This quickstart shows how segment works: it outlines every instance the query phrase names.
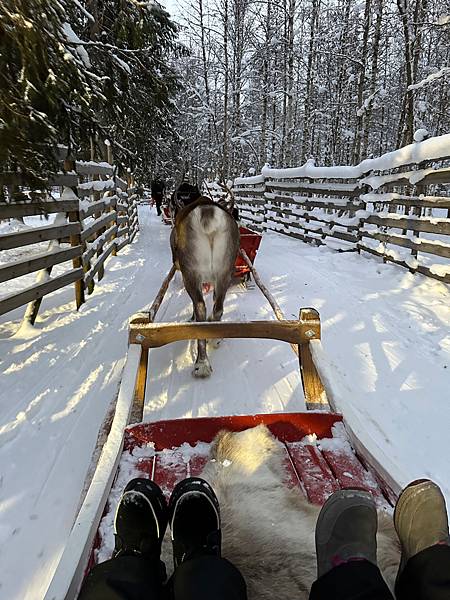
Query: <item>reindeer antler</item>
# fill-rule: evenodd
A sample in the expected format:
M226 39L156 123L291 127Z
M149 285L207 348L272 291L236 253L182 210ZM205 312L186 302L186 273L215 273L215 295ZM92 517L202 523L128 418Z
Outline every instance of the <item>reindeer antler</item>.
M218 185L229 195L231 200L229 204L224 201L227 206L230 213L233 209L235 204L235 197L233 192L231 188L230 188L224 183L218 182Z

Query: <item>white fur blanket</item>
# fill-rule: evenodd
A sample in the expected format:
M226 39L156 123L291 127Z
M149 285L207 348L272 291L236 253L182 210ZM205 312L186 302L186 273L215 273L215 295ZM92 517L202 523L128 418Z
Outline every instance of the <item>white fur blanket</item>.
M264 425L240 433L220 432L212 445L212 459L206 466L202 476L211 483L218 497L221 507L223 544L221 553L240 569L247 583L249 600L269 600L275 597L279 600L307 600L311 586L316 577L316 564L314 534L316 521L320 508L311 504L296 490L290 490L284 485L283 448ZM379 513L378 562L386 581L392 590L400 558L399 544L392 524L391 516ZM166 539L163 548L163 558L168 568L172 564L170 542Z

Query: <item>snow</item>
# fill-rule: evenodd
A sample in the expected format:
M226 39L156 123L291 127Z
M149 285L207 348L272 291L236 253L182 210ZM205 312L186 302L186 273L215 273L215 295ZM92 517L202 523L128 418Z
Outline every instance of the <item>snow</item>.
M444 276L450 274L450 267L449 265L437 264L433 264L430 268L431 272L435 274L440 276Z
M115 184L113 178L105 181L98 180L78 184L78 188L81 190L90 190L102 192L114 188Z
M264 181L264 177L261 175L256 175L258 176L236 178L234 181L234 185L254 185L265 182Z
M406 215L395 213L385 212L381 211L370 215L381 219L385 219L402 220L406 219L409 221L415 221L429 223L435 225L444 225L450 223L450 219L444 218L439 218L423 217L416 215ZM366 211L358 211L354 214L362 213L366 213ZM368 216L367 214L364 216Z
M76 165L84 166L99 167L111 168L114 166L109 163L105 161L97 162L99 161L88 161L77 160ZM110 142L106 139L104 142L106 146L110 146Z
M105 276L78 312L74 310L73 285L44 298L36 326L17 331L24 308L0 317L1 400L0 405L0 527L1 597L34 600L43 596L60 557L77 512L97 434L117 391L127 349L127 324L129 316L151 302L170 266L169 228L162 225L148 205L139 208L141 231L134 244L107 260ZM379 459L389 456L387 467L404 485L416 477L432 477L441 487L450 502L449 450L450 287L374 258L316 247L271 232L264 235L255 265L288 319L297 317L300 306L314 306L321 312L322 344L328 374L336 390L335 397L350 426ZM214 370L210 380L196 381L191 375L195 345L184 341L151 351L145 410L146 419L305 410L296 358L289 346L262 340L226 340L216 349L207 349ZM226 301L224 319L274 318L258 289L245 290L239 286L231 289ZM187 320L191 314L190 303L177 275L159 312L158 320ZM7 294L15 291L15 280L2 287Z
M429 174L434 172L434 168L426 168L428 169L423 169L385 175L375 175L366 177L360 180L360 184L370 186L373 190L380 188L380 187L389 183L398 181L400 179L407 179L410 183L414 185L418 183Z
M112 53L111 54L111 55L121 68L129 75L131 75L131 70L130 66L126 62L121 59L116 55Z
M419 128L421 129L416 130L414 134L414 140L417 142L421 142L429 136L429 134L428 130L424 128Z
M91 65L88 53L83 46L83 42L77 35L73 30L69 23L65 22L62 26L63 32L67 39L70 43L75 45L76 51L83 63L86 68L91 68Z
M437 25L442 26L449 24L450 24L450 15L441 15L436 22Z
M423 80L415 84L408 86L408 90L417 90L422 88L435 81L436 80L446 76L450 74L450 67L444 67L429 75Z
M239 178L234 181L234 185L241 185L262 183L265 178L284 179L307 178L358 178L371 171L384 171L410 164L416 164L426 160L444 158L450 156L450 134L445 134L414 143L376 158L363 160L359 165L353 166L316 167L314 159L310 159L301 167L281 169L273 169L266 165L262 170L262 180L257 177L247 178Z

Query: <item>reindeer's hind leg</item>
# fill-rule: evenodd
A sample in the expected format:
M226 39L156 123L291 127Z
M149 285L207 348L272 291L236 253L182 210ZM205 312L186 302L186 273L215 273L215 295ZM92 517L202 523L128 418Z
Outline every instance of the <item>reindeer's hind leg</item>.
M201 282L192 281L185 277L184 280L185 287L193 303L193 308L196 322L206 321L206 306L203 298ZM193 372L192 373L194 377L203 378L210 376L212 370L207 356L206 347L206 340L198 340L198 353Z
M226 278L218 278L215 285L214 290L214 299L213 310L208 320L211 321L220 321L223 314L224 302L229 285L230 281ZM214 339L211 343L214 348L218 348L222 341L222 339Z
M229 278L217 278L214 290L214 299L213 310L210 319L212 321L220 321L222 317L225 297L230 283Z

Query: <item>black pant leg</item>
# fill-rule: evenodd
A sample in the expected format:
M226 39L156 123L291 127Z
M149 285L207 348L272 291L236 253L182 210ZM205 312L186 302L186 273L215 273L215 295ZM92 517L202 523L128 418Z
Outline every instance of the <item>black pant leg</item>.
M215 556L201 556L189 560L181 564L175 572L169 584L173 600L247 600L246 584L239 570L226 559Z
M159 560L153 561L135 556L121 556L96 565L88 575L82 587L78 600L162 600L163 596L162 582L164 578L164 566Z
M396 586L396 592L397 600L450 600L450 547L443 545L435 545L424 550L413 557L407 562L406 566L401 575Z
M309 600L393 600L393 597L382 576L377 566L365 560L349 562L334 568L314 582L310 593Z
M161 208L162 202L162 198L157 198L155 201L157 213L159 215L163 214L162 213Z

